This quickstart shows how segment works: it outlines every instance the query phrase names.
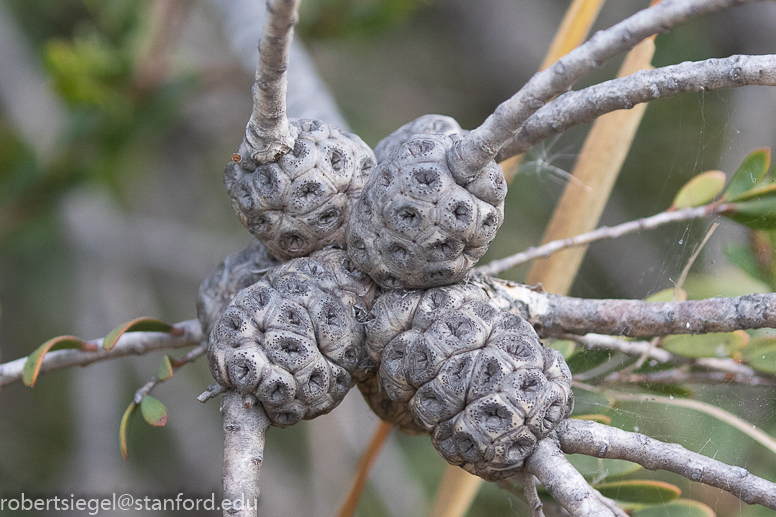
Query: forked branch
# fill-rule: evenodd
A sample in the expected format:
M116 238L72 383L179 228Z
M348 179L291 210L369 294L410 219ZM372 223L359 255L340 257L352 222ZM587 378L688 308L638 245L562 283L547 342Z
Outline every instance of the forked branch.
M498 153L496 160L501 161L526 151L540 141L580 124L591 122L602 115L616 110L629 109L638 104L688 93L752 85L776 86L776 54L758 56L738 55L722 59L712 59L696 62L688 62L656 69L640 71L629 76L600 83L581 90L565 93L538 110L524 123L519 132L507 141Z
M678 24L704 14L723 10L731 6L746 3L746 0L664 0L649 8L641 11L608 29L597 33L585 43L569 53L549 68L536 74L512 97L497 107L494 113L486 119L484 123L470 133L448 152L448 161L455 176L464 178L472 176L494 158L501 147L519 130L526 120L552 98L564 92L577 81L615 56L634 47L637 43L656 33L667 31Z

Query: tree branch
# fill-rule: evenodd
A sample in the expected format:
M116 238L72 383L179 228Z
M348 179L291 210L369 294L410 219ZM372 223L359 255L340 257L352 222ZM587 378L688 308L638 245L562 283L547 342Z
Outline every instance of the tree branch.
M532 323L540 337L557 337L569 334L585 334L592 333L633 337L650 337L677 334L698 334L760 328L776 328L776 293L754 294L729 298L717 298L679 302L649 302L638 300L611 300L581 299L546 293L527 286L491 277L471 277L468 282L478 284L496 302L520 314Z
M293 149L297 133L296 128L290 125L286 113L287 74L289 50L293 35L293 28L297 21L299 0L267 0L266 6L267 10L262 38L259 46L260 58L256 73L256 81L252 89L253 99L253 111L246 128L245 141L249 157L258 162L268 162L276 160L279 156Z
M577 91L565 93L534 113L523 125L518 133L508 140L498 153L496 160L501 161L524 152L538 142L580 124L591 122L602 115L616 110L629 109L638 104L679 95L683 93L704 91L752 85L776 86L776 55L765 55L757 56L737 55L726 58L683 63L652 70L643 70L626 77L608 81Z
M624 431L590 421L574 420L567 420L558 425L557 432L562 450L568 454L584 454L600 458L623 459L637 463L650 470L663 469L726 491L749 504L759 504L776 511L776 484L753 475L743 468L731 466L699 454L689 451L680 445L660 442L643 435Z
M544 517L543 504L538 495L535 476L527 471L524 471L520 476L522 479L524 496L531 511L531 517Z
M574 517L613 517L613 512L600 501L592 489L584 478L565 457L555 440L551 438L545 438L538 442L534 451L525 461L525 470L536 477L550 494L554 498Z
M678 24L703 14L723 10L734 5L743 4L747 0L664 0L654 6L639 12L606 30L597 32L592 38L563 57L549 68L536 74L512 97L497 107L494 113L480 126L467 135L448 152L448 162L455 177L469 178L492 160L504 143L514 135L528 118L552 98L562 93L583 76L600 67L611 58L634 47L638 42L656 33L667 31Z
M40 370L41 374L47 372L77 366L85 366L95 362L133 355L141 355L154 351L168 349L174 349L198 345L202 341L203 337L199 320L187 320L174 325L175 328L183 331L183 335L176 335L158 332L130 332L123 334L112 350L107 351L102 348L102 338L88 341L86 345L93 345L97 349L93 351L87 351L71 349L52 351L45 355ZM0 364L0 386L13 383L22 379L24 365L28 357L24 357L11 362Z
M496 275L536 258L548 256L557 251L568 248L585 245L602 240L618 238L627 234L642 230L650 230L669 223L689 220L727 212L732 209L734 205L724 204L711 204L705 206L688 208L670 212L662 212L650 217L628 222L612 227L601 227L589 232L565 239L552 241L538 247L532 247L527 250L502 259L492 261L485 265L473 269L474 273L489 275Z
M224 517L256 517L259 492L259 477L263 456L266 431L271 424L261 405L250 395L244 395L234 390L228 390L222 399L221 412L223 417L224 439L223 494Z

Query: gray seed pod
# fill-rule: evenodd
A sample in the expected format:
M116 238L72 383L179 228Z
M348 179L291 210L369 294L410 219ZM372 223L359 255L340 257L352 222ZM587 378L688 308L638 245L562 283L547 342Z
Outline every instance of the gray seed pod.
M375 147L374 152L378 164L386 159L405 142L411 137L420 134L439 134L446 135L467 133L460 126L454 118L448 116L428 114L420 117L402 126L380 141Z
M262 404L273 425L284 427L328 412L336 407L363 371L365 361L363 321L372 302L376 286L366 275L351 267L345 251L329 248L314 253L311 257L295 259L270 270L259 282L239 292L213 327L208 348L208 356L211 373L219 384L255 396Z
M228 256L217 267L203 282L200 286L196 305L198 318L202 326L204 336L209 335L216 321L239 291L257 282L267 270L280 264L278 260L268 254L263 245L255 239L248 247L241 251Z
M371 319L366 326L368 355L379 366L379 385L391 401L404 405L415 418L416 424L431 433L433 445L447 461L487 480L503 479L516 473L539 440L552 431L573 409L570 372L559 352L542 346L532 326L519 315L492 307L482 289L460 285L410 292L393 291L383 294L374 305ZM388 415L406 416L393 407Z
M406 289L423 288L450 284L461 281L486 250L504 219L503 202L507 189L501 168L493 161L467 184L458 184L451 174L447 163L446 152L461 135L417 135L409 139L371 174L348 223L347 236L348 251L355 264L383 287L391 289L402 288Z
M299 133L292 151L281 156L276 162L258 163L247 157L243 143L239 161L229 163L225 170L225 184L235 210L244 226L265 245L271 254L283 260L308 255L314 251L331 245L343 246L345 242L344 226L351 208L360 194L367 177L376 163L373 152L358 136L317 120L302 119L291 122Z

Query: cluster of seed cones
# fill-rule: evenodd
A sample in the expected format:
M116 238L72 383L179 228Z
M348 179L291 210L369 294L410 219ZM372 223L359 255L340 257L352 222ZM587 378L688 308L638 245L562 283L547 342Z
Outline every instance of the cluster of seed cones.
M405 431L430 433L435 447L450 462L487 479L501 479L518 471L536 443L572 412L571 373L558 352L543 347L531 325L519 316L496 307L478 283L460 283L486 250L502 222L506 183L495 161L467 178L456 177L448 162L448 151L463 135L459 125L448 117L427 115L400 128L377 145L377 157L357 136L315 120L292 121L299 133L293 150L270 163L254 163L244 151L225 170L225 184L241 221L260 242L228 258L201 287L198 314L210 339L208 353L211 371L218 383L258 398L274 425L285 426L332 410L356 382L373 411Z

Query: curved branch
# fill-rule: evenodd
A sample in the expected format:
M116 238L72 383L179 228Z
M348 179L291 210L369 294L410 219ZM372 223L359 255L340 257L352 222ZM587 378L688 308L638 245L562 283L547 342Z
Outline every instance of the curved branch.
M252 89L253 99L253 111L246 128L245 141L248 153L252 159L258 162L269 162L292 149L297 135L296 129L290 125L286 113L287 75L289 49L293 38L293 28L298 18L298 7L301 0L267 0L266 6L267 10L262 38L259 46L260 58L256 73L256 81Z
M525 461L525 470L537 478L548 492L554 498L574 517L613 517L613 512L601 502L593 490L584 478L565 457L555 440L546 437L538 442L534 451Z
M663 469L726 491L749 504L759 504L776 511L776 484L753 475L743 468L731 466L699 454L692 452L677 444L664 443L641 434L628 432L591 421L567 420L558 425L557 432L562 450L568 454L579 453L601 458L622 459L637 463L650 470Z
M259 492L259 476L263 458L265 436L270 423L262 407L254 397L229 389L222 399L221 412L223 417L224 439L223 496L223 517L256 517Z
M654 6L639 12L606 30L596 33L592 38L563 57L551 67L534 75L515 95L497 107L494 113L479 127L470 133L448 151L448 161L454 176L464 178L472 176L494 158L499 150L520 128L527 119L553 97L565 92L571 85L590 72L598 68L611 58L634 47L638 42L658 32L665 32L678 24L703 14L723 10L731 6L746 3L746 0L664 0Z
M584 334L593 333L634 337L651 337L678 334L699 334L761 328L776 328L776 293L752 294L738 297L697 300L678 302L650 302L638 300L592 299L583 299L545 293L524 285L490 277L474 277L468 281L478 283L494 300L520 313L534 325L540 337L557 337L566 334Z
M496 156L498 162L524 152L538 142L580 124L591 122L602 115L616 110L629 109L638 104L679 95L683 93L704 91L752 85L776 86L776 54L758 56L737 55L722 59L712 59L696 62L687 62L652 70L643 70L626 77L608 81L577 91L565 93L536 112L525 122L518 133L507 141Z
M185 365L195 361L207 352L208 344L205 340L194 349L177 359L171 362L171 365L173 372ZM143 398L151 392L157 385L162 383L172 377L161 379L156 375L152 380L148 382L136 391L133 399L136 404L140 404Z
M85 351L72 349L53 351L45 355L40 369L40 373L78 366L85 366L95 362L133 355L141 355L154 351L168 349L174 349L199 345L203 338L201 327L198 320L187 320L174 325L175 328L183 331L183 335L176 335L158 332L130 332L123 334L112 350L107 351L102 348L102 338L86 342L96 347L95 351ZM21 380L23 375L23 367L28 357L24 357L11 362L0 364L0 386L13 383Z

